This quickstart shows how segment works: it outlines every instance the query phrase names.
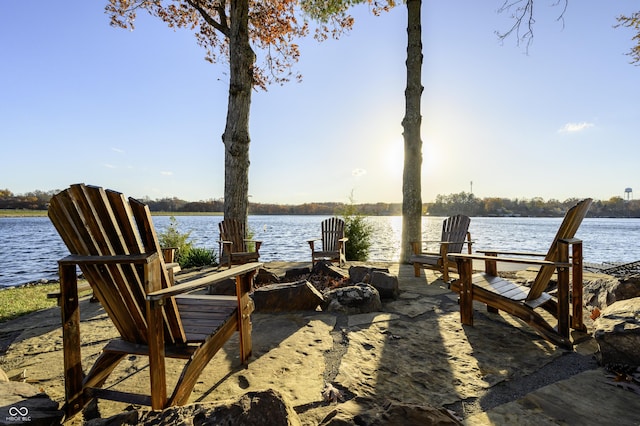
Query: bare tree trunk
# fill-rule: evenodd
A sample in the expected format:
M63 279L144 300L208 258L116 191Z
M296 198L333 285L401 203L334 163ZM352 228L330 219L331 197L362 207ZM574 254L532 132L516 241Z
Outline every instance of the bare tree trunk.
M224 200L224 219L233 218L242 221L246 226L248 212L249 154L250 139L249 132L249 121L251 98L253 83L253 68L255 57L249 42L248 25L249 0L235 0L230 2L231 7L230 16L231 28L229 40L230 58L230 81L227 117L225 129L222 139L225 146L225 177Z
M423 89L421 81L422 55L421 32L421 0L407 0L408 16L407 32L408 36L406 68L407 68L407 86L405 92L406 105L405 116L402 122L404 133L403 203L402 207L403 221L400 260L406 262L411 253L411 241L420 241L422 232L421 226L422 214L421 182L422 144L420 128L421 124L421 96Z

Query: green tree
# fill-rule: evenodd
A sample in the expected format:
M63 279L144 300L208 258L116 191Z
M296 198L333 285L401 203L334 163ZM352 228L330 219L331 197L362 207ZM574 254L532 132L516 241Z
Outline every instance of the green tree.
M165 230L158 233L159 244L163 248L174 248L178 251L176 255L178 263L180 263L180 257L183 256L193 248L193 244L190 240L190 232L181 232L177 220L173 215L169 219L169 224Z
M351 197L350 203L345 206L342 212L342 216L345 223L345 237L349 239L346 244L345 255L347 260L364 261L368 259L373 231L372 225L368 223L366 218L359 210Z
M166 229L158 233L159 244L163 248L176 248L176 253L175 260L183 268L187 268L213 265L217 263L217 256L213 250L200 247L194 247L192 241L190 241L191 232L182 232L179 228L178 220L173 215L169 219L169 224Z
M194 30L198 43L207 50L206 59L212 62L229 61L229 91L226 123L222 138L225 149L224 219L236 219L246 223L248 212L249 148L250 144L249 123L252 90L256 86L264 89L272 82L283 83L291 78L291 67L297 60L299 52L295 39L309 34L309 24L306 19L298 19L306 1L292 0L262 1L246 0L108 0L106 10L111 18L111 25L133 30L137 11L144 11L162 20L172 28L183 28ZM316 36L319 40L330 35L336 37L351 27L353 20L341 12L332 9L331 2L314 2L318 10L322 10L326 17L325 24L316 29ZM263 53L262 61L259 65L252 44Z

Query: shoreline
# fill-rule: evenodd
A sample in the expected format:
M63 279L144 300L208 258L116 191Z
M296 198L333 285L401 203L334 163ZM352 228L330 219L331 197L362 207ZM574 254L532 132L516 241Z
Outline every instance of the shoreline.
M69 253L47 217L30 218L0 219L0 243L3 247L0 260L3 270L0 280L0 286L7 287L57 278L57 261ZM502 219L491 219L479 218L471 221L470 229L474 250L489 249L517 251L546 252L557 228L557 220L508 218ZM310 259L309 247L305 240L316 237L319 233L319 222L315 217L295 216L263 216L249 218L250 226L255 232L255 239L262 239L261 260L268 262L282 260L290 261ZM579 231L584 242L585 262L606 261L632 261L640 259L640 247L629 243L629 238L638 228L636 221L606 220L585 220ZM401 217L373 218L369 220L375 228L375 235L369 256L371 261L396 261L400 251L401 233ZM217 250L218 246L217 219L212 216L183 216L178 219L181 230L190 232L196 246ZM422 226L426 240L431 240L441 232L441 221L434 219L424 219ZM166 217L154 217L154 223L157 230L165 229L169 221Z

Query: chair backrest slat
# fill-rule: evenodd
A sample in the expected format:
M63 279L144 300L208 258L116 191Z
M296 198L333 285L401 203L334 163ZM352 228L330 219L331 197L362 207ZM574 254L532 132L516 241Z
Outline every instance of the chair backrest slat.
M231 250L233 253L246 252L247 250L245 241L246 235L244 224L236 219L225 219L219 223L220 239L223 240L232 242Z
M338 239L344 238L344 230L345 224L342 219L336 217L332 217L325 220L321 223L321 236L323 251L338 251L339 247Z
M470 223L470 219L467 215L458 215L452 216L444 220L442 230L441 241L450 242L455 242L455 244L449 244L448 249L448 253L461 253L464 245L464 242L467 238L467 234Z
M166 269L162 260L162 252L156 232L152 222L151 214L147 205L133 198L129 198L129 203L124 203L130 210L133 216L127 215L127 217L134 217L137 230L132 228L131 233L141 235L142 249L144 253L150 253L155 252L160 255L161 263L161 277L160 288L150 288L145 290L151 292L172 286ZM183 328L179 319L178 308L175 299L172 298L165 300L165 306L163 312L165 324L168 328L167 332L172 341L176 341L181 342L186 340Z
M145 245L145 239L149 242L155 238L150 215L135 217L132 207L122 194L96 187L77 184L51 198L49 216L69 250L72 254L83 255L112 256L158 252L157 243ZM83 263L81 270L93 288L95 294L110 317L124 340L139 343L147 343L146 302L145 297L146 293L143 267L130 264L89 265ZM184 341L184 337L177 314L169 308L165 313L167 341ZM169 285L168 278L160 255L163 285Z
M569 239L574 238L576 233L587 213L593 200L589 198L579 202L568 210L557 232L545 259L549 261L557 261L559 256L558 247L558 241L562 239ZM542 266L539 271L530 290L527 300L532 300L536 299L542 295L555 271L555 266Z

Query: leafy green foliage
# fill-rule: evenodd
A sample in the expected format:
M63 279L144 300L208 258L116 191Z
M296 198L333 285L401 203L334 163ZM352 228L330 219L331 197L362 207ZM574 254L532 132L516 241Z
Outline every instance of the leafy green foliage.
M188 268L204 266L209 266L217 264L217 256L213 249L202 248L200 247L196 247L189 250L183 253L178 257L178 261L182 268Z
M180 264L180 257L193 248L192 242L189 241L190 236L190 232L180 232L177 220L173 215L169 219L169 225L164 231L159 233L158 236L161 247L166 248L172 247L177 249L177 256L178 261Z
M171 216L169 219L169 225L164 231L159 233L158 236L161 247L166 248L172 247L177 249L175 260L178 262L181 268L188 268L213 265L217 264L217 256L213 250L199 247L193 247L193 243L189 240L190 236L190 232L181 232L178 228L178 223L175 217Z
M349 239L347 240L345 252L347 260L364 261L368 259L373 231L372 225L368 223L365 216L361 214L351 199L351 203L345 206L342 212L343 219L345 222L345 237Z

